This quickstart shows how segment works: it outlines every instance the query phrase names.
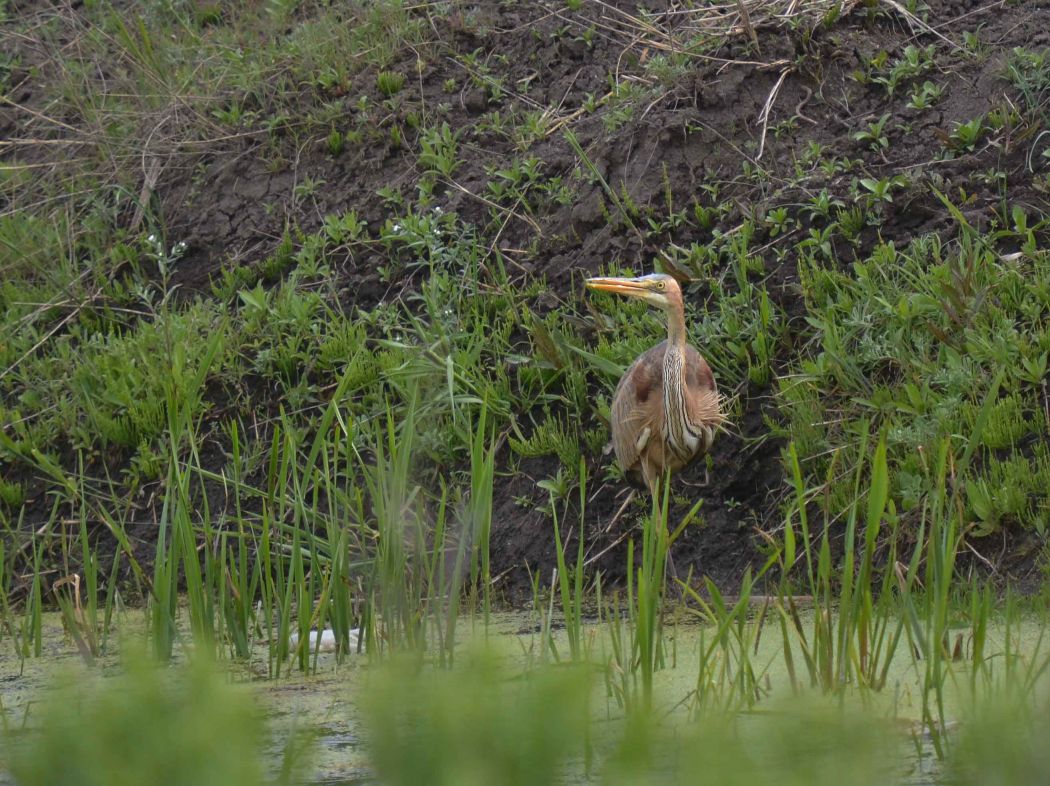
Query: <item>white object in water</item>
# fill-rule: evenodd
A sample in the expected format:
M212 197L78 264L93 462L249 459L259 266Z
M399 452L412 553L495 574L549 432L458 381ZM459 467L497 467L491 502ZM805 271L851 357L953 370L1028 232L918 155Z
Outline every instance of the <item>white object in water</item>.
M330 629L325 629L321 631L312 630L309 634L309 647L312 652L317 649L321 652L332 652L336 650L337 640L334 630ZM360 637L360 628L354 628L349 631L349 649L352 653L357 651ZM292 633L290 637L290 649L295 650L299 643L299 633ZM318 639L320 642L318 647Z

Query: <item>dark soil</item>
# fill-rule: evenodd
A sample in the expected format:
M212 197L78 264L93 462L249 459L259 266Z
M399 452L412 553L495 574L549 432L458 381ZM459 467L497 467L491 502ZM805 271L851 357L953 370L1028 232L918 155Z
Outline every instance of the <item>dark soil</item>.
M714 58L702 59L612 132L598 113L575 116L570 125L603 177L641 206L703 202L703 185L717 182L738 211L721 221L723 230L776 204L801 204L821 188L846 196L853 173L828 174L826 182L792 186L796 160L811 142L822 145L824 158L863 158L868 177L882 178L924 166L940 175L942 193L963 194L967 221L987 227L1003 196L985 173L999 168L1010 178L1012 203L1046 204L1024 169L1032 141L1009 136L943 162L932 159L953 126L1000 107L1010 90L1003 67L1010 48L1050 45L1050 4L930 0L926 21L939 35L913 25L890 4L856 8L828 28L762 26L756 30L757 48L744 35L727 41ZM159 167L153 191L170 239L188 244L173 281L182 298L211 297L210 285L221 269L238 264L257 264L275 249L288 225L313 232L326 215L353 209L376 230L391 213L376 193L383 186L411 195L421 174L415 151L393 145L386 130L421 108L450 104L442 120L459 129L474 129L482 114L553 106L565 117L608 89L610 74L629 79L654 53L616 28L614 8L586 2L578 14L566 14L564 4L477 2L466 12L433 19L437 51L476 52L483 61L506 56L499 72L512 89L496 102L471 86L461 65L445 55L427 57L418 78L414 53L390 67L410 74L411 97L381 123L384 133L333 158L322 139L276 156L261 134L250 133L203 147L149 151ZM716 442L710 477L697 465L674 479L680 515L702 496L702 524L688 528L672 552L678 574L708 575L721 587L735 589L745 569L763 565L763 534L778 529L787 488L777 439L771 437L770 420L776 416L771 389L747 384L725 393L741 397L744 414ZM545 205L532 223L516 216L490 235L520 282L543 279L550 291L537 300L537 312L579 299L582 279L611 263L649 270L665 244L705 243L711 236L691 226L656 237L637 234L619 219L598 185L578 193L571 205ZM525 460L513 471L500 471L495 492L492 561L502 589L512 600L528 593L531 572L549 580L555 560L550 518L538 509L547 498L535 481L554 473L556 458ZM489 208L479 197L490 177L486 170L522 155L509 140L486 131L465 132L466 153L451 185L440 187L439 206L482 228L490 225ZM921 113L906 106L908 89L888 98L885 87L853 79L881 49L895 59L908 44L936 46L936 78L945 94L935 108ZM624 580L625 530L635 525L646 503L634 502L610 528L627 488L595 485L587 511L586 550L595 560L608 584ZM864 230L861 253L881 239L903 244L923 232L952 237L956 225L940 204L925 193L897 195L881 228ZM410 275L389 283L379 276L384 257L379 249L346 255L337 268L343 308L370 308L417 285ZM770 254L765 260L769 295L798 326L805 318L795 260ZM561 132L529 145L526 153L541 159L545 176L569 176L579 162ZM1025 585L1035 581L1031 551L1012 559L989 544L1003 575ZM875 155L852 135L887 113L890 145ZM356 75L340 89L381 102L373 70ZM146 558L151 550L154 501L143 503L141 522L133 531ZM33 128L25 113L2 108L0 136L17 135ZM16 101L30 109L47 94L27 71ZM975 57L958 47L964 32L978 29L983 51ZM11 19L41 11L45 3L8 2ZM760 184L740 176L746 159L768 173ZM29 511L45 521L52 503L41 494ZM687 294L702 310L711 294L702 283ZM307 197L295 194L307 177L320 185ZM598 32L589 46L578 35L593 21ZM303 90L303 108L330 97ZM612 456L593 456L593 477ZM611 4L635 14L634 0ZM450 78L460 87L451 96L445 89ZM772 97L767 125L759 118ZM217 514L226 500L214 499L212 513ZM765 128L763 157L756 155ZM656 13L666 4L649 2Z

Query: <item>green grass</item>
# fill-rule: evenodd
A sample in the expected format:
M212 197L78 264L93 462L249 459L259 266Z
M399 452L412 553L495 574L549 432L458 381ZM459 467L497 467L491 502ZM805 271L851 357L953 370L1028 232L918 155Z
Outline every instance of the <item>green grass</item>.
M922 239L903 251L888 245L878 247L869 259L855 263L849 276L809 261L803 281L812 325L816 328L808 358L802 360L796 373L781 379L782 410L789 418L782 432L794 439L807 475L820 481L813 494L830 512L852 499L848 469L864 456L860 449L871 428L885 430L894 483L890 494L902 514L919 508L933 481L933 459L941 441L950 438L954 457L968 447L972 462L963 475L971 490L968 512L987 534L1009 523L1043 531L1047 501L1044 483L1050 471L1045 445L1049 425L1041 408L1041 363L1050 341L1040 316L1050 305L1044 251L1027 260L1004 264L989 243L965 228L959 249L947 249L935 238ZM986 420L978 422L986 402L989 408Z

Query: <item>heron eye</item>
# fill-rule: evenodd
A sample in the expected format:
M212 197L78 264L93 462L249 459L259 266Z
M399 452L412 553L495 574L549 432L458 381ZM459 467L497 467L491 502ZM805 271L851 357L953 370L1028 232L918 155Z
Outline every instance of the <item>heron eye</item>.
M658 288L662 290L665 289L665 282L659 280L658 284Z

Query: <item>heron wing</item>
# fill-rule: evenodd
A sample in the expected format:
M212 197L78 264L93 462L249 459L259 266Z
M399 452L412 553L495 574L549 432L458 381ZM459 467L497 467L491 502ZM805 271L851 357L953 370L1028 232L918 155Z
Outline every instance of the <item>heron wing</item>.
M708 364L694 347L687 345L685 355L686 413L690 423L699 428L703 428L709 436L705 439L705 443L699 453L703 452L710 444L710 435L713 435L713 429L722 422L723 416L720 410L720 401L713 374Z
M641 454L662 432L663 402L663 358L666 347L665 341L638 357L624 374L617 387L611 409L611 427L614 449L619 463L626 472L639 469ZM649 429L647 442L640 439L645 433Z
M695 391L710 390L717 393L717 389L713 374L707 362L697 350L691 345L687 344L685 348L685 377L687 388Z

